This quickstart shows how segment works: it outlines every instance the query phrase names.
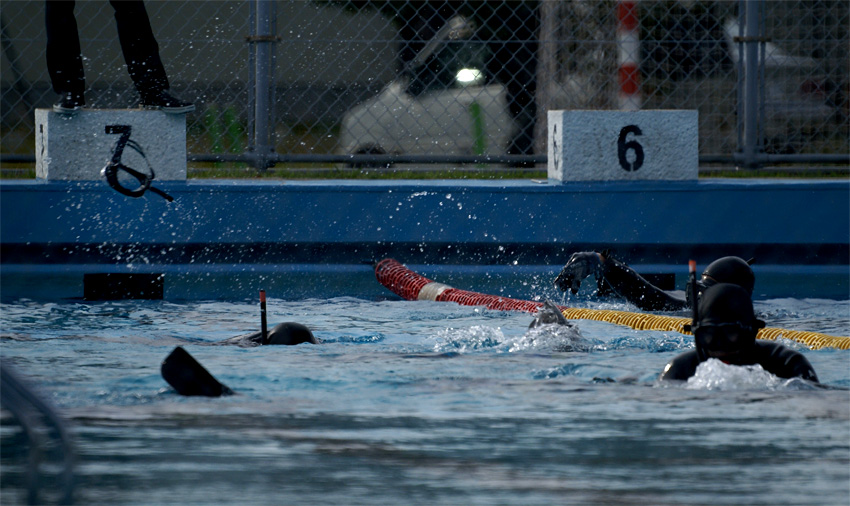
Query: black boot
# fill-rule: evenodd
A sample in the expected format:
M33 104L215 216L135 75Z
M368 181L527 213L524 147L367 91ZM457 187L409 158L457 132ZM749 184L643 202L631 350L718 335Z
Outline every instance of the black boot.
M142 96L140 106L145 109L162 110L163 112L172 114L187 113L192 111L196 108L192 103L181 100L173 96L166 90L162 90L157 92L153 92Z
M65 92L60 97L59 101L53 105L53 110L58 113L74 115L85 105L85 98L81 95L77 95L71 92Z

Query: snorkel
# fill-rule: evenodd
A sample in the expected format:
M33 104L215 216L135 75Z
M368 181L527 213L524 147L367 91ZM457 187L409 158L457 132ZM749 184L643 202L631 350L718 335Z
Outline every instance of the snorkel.
M269 343L268 338L267 319L266 310L266 295L265 290L261 289L259 292L260 300L261 327L261 342L264 346Z
M697 325L698 317L698 294L696 278L696 260L689 260L689 286L690 296L692 303L692 318L691 331Z
M708 358L706 352L699 347L699 342L696 338L696 330L698 327L699 316L698 303L698 290L696 276L696 260L689 260L689 267L688 294L691 300L692 314L692 321L690 325L685 325L683 330L690 331L694 336L694 342L697 354L702 362Z

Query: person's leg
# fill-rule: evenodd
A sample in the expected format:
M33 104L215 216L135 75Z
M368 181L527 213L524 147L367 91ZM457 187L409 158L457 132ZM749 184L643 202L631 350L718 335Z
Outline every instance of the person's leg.
M46 0L45 5L45 21L47 38L46 53L47 66L54 91L62 96L57 104L62 109L75 109L84 105L85 79L79 37L74 13L75 1L56 1Z
M162 62L160 58L158 45L153 34L149 18L143 2L135 0L131 1L109 0L114 9L120 42L129 73L140 96L142 107L157 109L170 113L184 113L194 110L194 105L176 98L168 92L169 82Z
M143 100L147 97L165 90L169 87L167 76L160 58L158 45L155 39L143 1L138 0L128 1L109 0L114 9L119 39L128 70L136 88Z

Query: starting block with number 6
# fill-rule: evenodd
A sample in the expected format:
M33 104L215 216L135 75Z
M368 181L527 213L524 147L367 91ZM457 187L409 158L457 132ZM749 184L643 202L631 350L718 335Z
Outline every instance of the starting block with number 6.
M698 176L698 112L693 110L597 111L593 110L559 110L548 112L548 178L553 181L678 180L696 180Z

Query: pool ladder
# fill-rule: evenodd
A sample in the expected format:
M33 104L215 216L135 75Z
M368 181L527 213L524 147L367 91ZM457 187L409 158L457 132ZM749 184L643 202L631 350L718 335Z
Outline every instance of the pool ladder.
M0 362L0 405L11 413L20 425L29 447L29 452L25 479L27 491L27 505L44 504L44 498L39 498L40 487L39 481L42 463L48 452L54 448L60 453L61 469L57 472L60 478L57 484L62 488L57 504L73 504L74 478L73 472L75 455L70 435L63 420L53 407L23 381L7 362Z

